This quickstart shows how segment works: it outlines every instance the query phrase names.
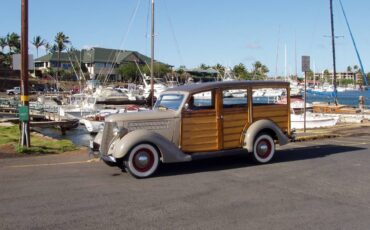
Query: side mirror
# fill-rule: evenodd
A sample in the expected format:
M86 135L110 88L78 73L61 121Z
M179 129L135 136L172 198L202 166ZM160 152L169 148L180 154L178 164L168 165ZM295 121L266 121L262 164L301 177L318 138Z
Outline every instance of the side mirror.
M190 109L189 108L189 104L187 103L185 103L184 108L186 110Z

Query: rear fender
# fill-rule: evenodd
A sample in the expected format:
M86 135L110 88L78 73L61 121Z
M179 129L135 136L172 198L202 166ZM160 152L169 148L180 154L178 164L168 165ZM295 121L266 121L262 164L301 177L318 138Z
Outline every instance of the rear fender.
M251 125L248 128L244 136L243 148L248 150L248 152L253 152L253 149L254 141L256 137L261 131L265 130L271 132L275 134L278 141L279 145L284 145L288 143L289 139L273 121L264 119L263 120L259 120L255 122Z

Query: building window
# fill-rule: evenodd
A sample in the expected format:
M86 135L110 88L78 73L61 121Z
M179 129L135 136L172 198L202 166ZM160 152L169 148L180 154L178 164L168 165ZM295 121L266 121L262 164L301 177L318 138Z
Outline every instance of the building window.
M97 68L104 68L105 67L105 63L97 62L95 64L96 69Z

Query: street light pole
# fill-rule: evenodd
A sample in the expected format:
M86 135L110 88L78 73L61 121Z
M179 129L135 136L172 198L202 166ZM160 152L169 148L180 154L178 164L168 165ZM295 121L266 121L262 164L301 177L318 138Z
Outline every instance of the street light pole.
M20 81L21 89L21 94L20 98L22 106L19 109L19 115L21 127L21 131L20 146L25 147L30 147L30 138L29 115L29 104L28 81L28 0L21 0L21 83Z

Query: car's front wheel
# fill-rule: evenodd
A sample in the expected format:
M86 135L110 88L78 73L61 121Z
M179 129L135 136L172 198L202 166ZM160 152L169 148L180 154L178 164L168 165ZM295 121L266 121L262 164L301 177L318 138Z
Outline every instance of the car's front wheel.
M266 134L262 134L258 135L254 142L253 153L253 157L256 162L261 163L268 163L273 157L275 153L275 144L273 139L270 135Z
M127 171L133 176L137 178L144 178L149 177L155 173L159 166L160 161L159 154L157 150L153 145L147 144L138 144L130 151L128 157L124 161L124 165Z

